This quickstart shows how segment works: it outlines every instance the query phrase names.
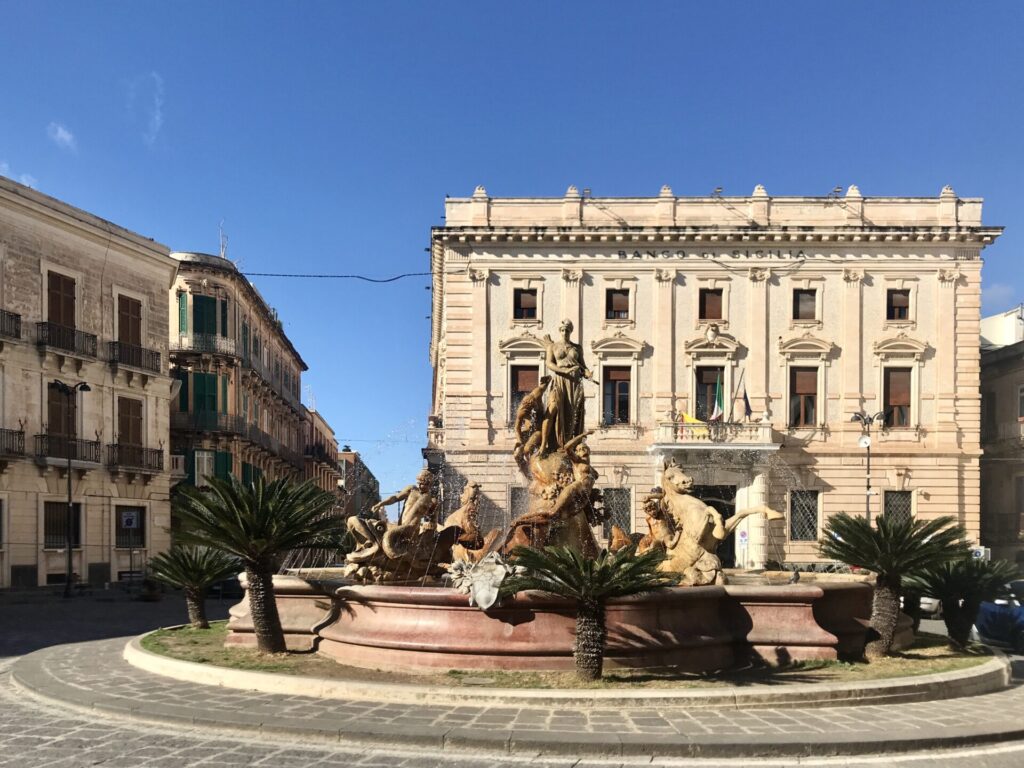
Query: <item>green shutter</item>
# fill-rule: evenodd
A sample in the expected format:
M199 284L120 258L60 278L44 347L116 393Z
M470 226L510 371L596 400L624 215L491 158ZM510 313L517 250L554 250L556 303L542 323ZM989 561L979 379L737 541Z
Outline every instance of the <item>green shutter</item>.
M252 465L246 462L242 462L241 469L242 481L243 485L248 486L253 483L253 469Z
M247 323L243 322L242 327L242 332L241 336L242 340L242 355L244 362L249 363L249 327Z
M188 332L188 294L183 292L178 294L179 326L179 333L185 336Z
M208 373L193 373L194 398L194 411L199 412L217 413L217 375Z
M186 454L186 463L187 483L192 486L196 486L195 469L195 450L188 450Z
M229 375L226 374L221 377L221 413L228 414L228 395Z
M179 391L179 411L186 414L189 410L189 375L187 370L178 368L177 373L178 378L181 382L181 387Z
M217 451L215 454L215 477L219 479L227 479L230 475L232 467L232 453Z
M228 334L228 303L227 299L220 299L220 310L221 320L220 335L225 338Z
M212 297L195 295L193 298L193 326L195 334L202 334L215 335L217 331L216 327L217 323L217 301Z

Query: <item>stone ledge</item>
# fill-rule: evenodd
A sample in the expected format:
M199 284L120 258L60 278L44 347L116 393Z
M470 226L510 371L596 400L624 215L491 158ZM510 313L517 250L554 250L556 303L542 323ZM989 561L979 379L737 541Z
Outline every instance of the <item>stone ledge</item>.
M147 651L141 645L142 635L127 642L123 654L124 660L139 669L185 682L284 695L300 695L324 699L375 701L383 703L432 703L497 706L589 708L627 706L635 708L679 707L692 708L746 709L781 706L856 706L938 700L991 693L1006 688L1010 681L1010 663L998 650L992 660L971 668L944 673L844 684L816 683L787 685L784 689L774 685L753 685L733 690L598 690L568 689L556 691L544 689L464 688L390 683L378 683L241 670L180 660Z

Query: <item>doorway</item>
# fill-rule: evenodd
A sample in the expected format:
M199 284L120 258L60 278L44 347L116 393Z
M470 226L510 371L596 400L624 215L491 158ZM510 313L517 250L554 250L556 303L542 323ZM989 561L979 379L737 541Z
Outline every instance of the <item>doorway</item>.
M736 505L737 485L695 485L689 493L709 506L713 507L722 517L724 523L736 513ZM724 541L719 548L717 553L723 568L734 568L736 563L735 548L735 537L731 536Z

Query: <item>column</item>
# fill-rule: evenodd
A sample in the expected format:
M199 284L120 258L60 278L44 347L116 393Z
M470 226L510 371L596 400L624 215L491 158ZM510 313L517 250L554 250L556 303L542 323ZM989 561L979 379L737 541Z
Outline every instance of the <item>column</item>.
M842 271L845 286L843 299L842 374L841 420L846 423L852 414L866 408L874 413L875 403L865 406L863 399L864 392L863 379L863 351L862 332L863 304L862 288L864 277L864 271L860 269L847 268ZM849 429L859 435L859 427Z
M748 357L744 380L751 403L754 418L760 418L762 413L768 409L769 375L768 365L769 333L769 316L767 296L768 287L771 277L771 269L754 267L748 270L750 298L747 320ZM742 390L738 394L742 398Z
M747 545L745 554L739 544L741 539L737 539L737 555L743 568L759 569L764 568L768 557L767 527L769 524L763 515L758 514L746 518L737 529L737 537L743 530L747 535ZM767 505L767 468L755 466L752 471L752 478L747 490L747 506L751 507Z
M563 319L568 319L573 322L575 329L575 339L582 344L583 340L582 334L583 324L581 295L580 295L583 278L583 271L579 269L562 268L562 274L563 286L561 296L561 315L553 325L556 329Z
M675 339L675 316L674 307L675 287L678 269L657 268L655 272L654 328L653 414L656 422L666 419L669 412L675 410L675 387L674 374L676 362Z
M469 273L472 284L472 309L473 317L470 337L473 345L471 353L471 373L469 427L472 434L471 443L486 444L490 437L491 416L488 400L488 392L491 385L489 371L489 356L491 348L489 336L490 329L489 316L489 297L490 269L470 268ZM496 391L505 391L503 386Z

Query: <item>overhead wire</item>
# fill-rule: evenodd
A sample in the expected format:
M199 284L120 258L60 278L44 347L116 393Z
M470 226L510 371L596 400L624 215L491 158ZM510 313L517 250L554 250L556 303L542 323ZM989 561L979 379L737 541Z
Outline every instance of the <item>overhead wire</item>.
M325 279L355 279L377 284L390 283L405 278L411 277L430 276L430 272L405 273L386 278L375 278L357 274L329 274L307 273L285 273L251 272L245 271L240 273L247 277L273 277L296 278Z

